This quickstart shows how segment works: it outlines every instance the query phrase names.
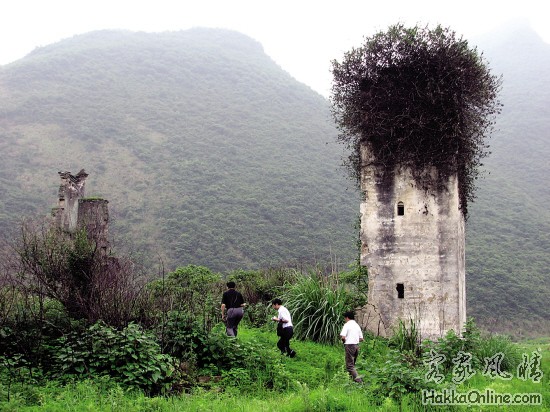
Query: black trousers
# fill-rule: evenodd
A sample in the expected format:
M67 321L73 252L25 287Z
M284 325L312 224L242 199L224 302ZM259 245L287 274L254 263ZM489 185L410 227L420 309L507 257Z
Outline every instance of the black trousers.
M277 341L277 346L281 352L283 354L290 355L292 351L290 347L290 340L293 336L293 327L289 326L290 327L286 327L282 328L282 330L280 338L278 342Z

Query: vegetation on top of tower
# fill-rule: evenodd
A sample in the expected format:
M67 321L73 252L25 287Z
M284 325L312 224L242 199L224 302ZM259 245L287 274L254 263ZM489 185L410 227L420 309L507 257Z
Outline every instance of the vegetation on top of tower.
M331 99L333 115L340 131L339 139L352 151L346 162L352 176L359 181L362 167L360 148L365 143L373 156L374 165L390 171L398 165L410 167L415 177L422 180L423 185L439 183L426 180L426 169L432 166L438 169L439 178L446 178L454 174L458 175L461 206L463 213L467 216L467 203L474 199L475 180L478 176L481 160L489 154L485 138L492 130L495 118L502 108L497 96L501 86L501 78L491 74L483 55L448 28L438 26L434 29L417 27L407 28L399 24L365 39L364 45L346 53L342 62L332 61L333 82Z

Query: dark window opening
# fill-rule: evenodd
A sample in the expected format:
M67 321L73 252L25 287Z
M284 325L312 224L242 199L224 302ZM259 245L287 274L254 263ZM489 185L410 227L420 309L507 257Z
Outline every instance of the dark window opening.
M397 291L397 296L399 299L403 299L404 297L404 284L402 283L397 283L396 289Z
M403 216L404 214L404 203L400 201L397 205L397 212L398 216Z

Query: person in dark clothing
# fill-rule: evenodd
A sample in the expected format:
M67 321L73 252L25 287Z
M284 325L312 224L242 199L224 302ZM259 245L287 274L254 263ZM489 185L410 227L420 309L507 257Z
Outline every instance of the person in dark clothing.
M238 325L243 317L244 313L243 309L246 304L241 293L235 290L236 284L232 281L228 281L227 286L228 290L222 294L221 308L222 320L226 321L226 330L227 336L237 337Z

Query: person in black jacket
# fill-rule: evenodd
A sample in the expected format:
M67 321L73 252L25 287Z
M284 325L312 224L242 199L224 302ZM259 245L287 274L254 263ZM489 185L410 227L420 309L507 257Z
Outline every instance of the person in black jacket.
M226 323L226 330L227 336L237 337L238 325L243 317L244 313L243 309L246 304L241 293L235 290L236 284L232 281L228 281L227 286L228 290L222 294L221 309L222 318ZM225 314L227 309L227 315Z

